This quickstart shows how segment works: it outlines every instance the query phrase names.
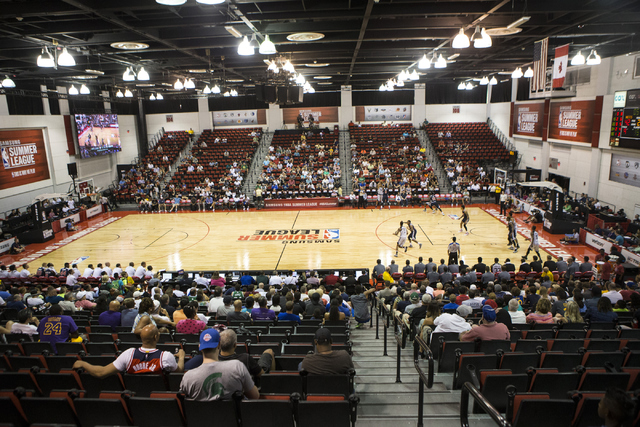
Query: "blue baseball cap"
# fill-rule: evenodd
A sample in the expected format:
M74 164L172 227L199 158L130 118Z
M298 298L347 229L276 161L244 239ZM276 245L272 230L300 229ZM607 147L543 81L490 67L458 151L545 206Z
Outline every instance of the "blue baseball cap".
M489 305L485 305L482 310L483 316L484 319L489 322L492 322L496 320L496 313L494 309L490 306Z
M220 342L220 333L215 329L211 328L203 331L200 336L200 342L199 349L202 350L206 349L217 348Z

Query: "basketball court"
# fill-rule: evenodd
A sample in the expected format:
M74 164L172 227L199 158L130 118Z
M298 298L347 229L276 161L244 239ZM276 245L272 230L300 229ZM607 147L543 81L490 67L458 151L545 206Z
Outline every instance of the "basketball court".
M39 245L30 245L23 255L3 258L4 262L29 261L33 268L43 262L52 262L58 270L66 262L79 261L79 267L108 261L125 265L132 261L138 264L143 260L156 269L179 270L232 270L247 269L256 270L372 267L379 257L387 266L394 258L402 267L407 259L414 265L419 257L433 257L437 264L447 253L447 246L455 235L461 246L462 259L472 266L480 255L490 265L494 257L510 258L517 266L528 245L523 236L519 238L521 249L516 255L507 246L507 228L499 219L479 207L469 207L469 236L459 232L460 207L443 207L444 215L411 208L386 210L362 209L214 212L140 214L132 212L117 212L100 215L75 233L62 232L54 241ZM416 244L405 253L401 250L398 258L394 257L397 238L393 233L398 229L400 221L411 220L417 229L422 249ZM529 234L519 219L519 230ZM542 256L558 253L544 251L540 248Z
M89 127L79 135L78 140L80 147L98 147L103 146L103 140L105 146L112 146L120 144L119 133L119 129L114 127L107 127L101 128L97 126ZM92 138L89 143L88 138ZM97 135L97 141L95 140Z

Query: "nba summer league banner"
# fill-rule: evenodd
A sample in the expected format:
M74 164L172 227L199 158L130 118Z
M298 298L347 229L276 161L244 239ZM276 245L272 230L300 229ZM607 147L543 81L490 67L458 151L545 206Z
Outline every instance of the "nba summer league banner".
M0 171L0 190L11 188L27 184L49 179L50 177L42 129L23 129L19 130L0 130L0 150L2 158L2 168Z

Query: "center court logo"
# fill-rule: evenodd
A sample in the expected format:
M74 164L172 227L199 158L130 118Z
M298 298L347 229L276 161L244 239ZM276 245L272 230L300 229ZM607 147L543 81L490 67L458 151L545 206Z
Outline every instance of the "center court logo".
M280 241L284 243L302 244L307 243L340 243L340 229L281 229L279 230L256 230L253 235L243 235L238 238L239 241Z

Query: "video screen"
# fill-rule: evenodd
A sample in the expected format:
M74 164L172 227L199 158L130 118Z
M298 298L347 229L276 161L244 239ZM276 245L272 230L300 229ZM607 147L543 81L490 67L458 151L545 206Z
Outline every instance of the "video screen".
M116 114L75 114L76 129L81 157L86 158L97 156L106 155L121 151L121 145L119 131L118 118Z

